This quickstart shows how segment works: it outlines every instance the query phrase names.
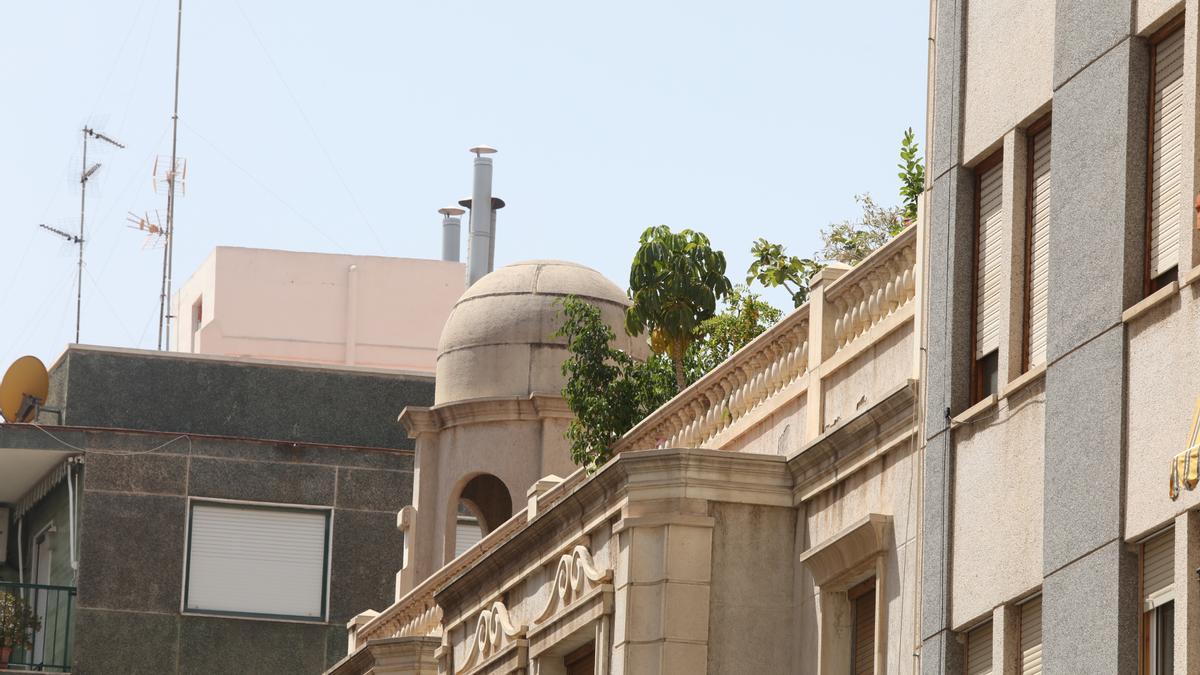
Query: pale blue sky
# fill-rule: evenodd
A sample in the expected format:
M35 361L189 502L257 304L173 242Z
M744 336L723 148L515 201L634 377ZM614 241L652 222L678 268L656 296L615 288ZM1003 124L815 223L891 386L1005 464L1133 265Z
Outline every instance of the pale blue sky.
M176 288L217 244L428 258L440 256L440 217L435 210L470 192L472 144L495 146L495 192L509 203L499 216L496 264L534 258L562 258L593 266L624 287L637 236L649 224L704 230L727 255L731 280L742 281L752 240L761 235L805 256L814 250L820 226L858 214L853 195L867 190L884 203L897 202L896 164L900 132L910 125L924 138L927 1L821 2L542 2L426 1L317 3L264 0L185 0L179 154L189 160L187 194L176 206ZM165 210L165 198L152 192L151 169L155 155L169 155L175 0L8 2L0 12L0 279L6 285L0 318L0 369L24 352L51 362L74 336L74 250L35 227L39 221L73 231L78 227L80 127L87 122L129 146L88 156L104 164L89 187L82 343L154 348L161 254L142 249L142 237L125 226L126 211ZM779 306L791 304L777 291L767 296Z

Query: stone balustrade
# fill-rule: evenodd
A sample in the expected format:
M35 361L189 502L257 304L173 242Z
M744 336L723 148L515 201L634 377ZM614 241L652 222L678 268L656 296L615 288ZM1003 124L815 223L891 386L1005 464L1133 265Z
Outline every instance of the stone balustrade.
M915 228L909 228L829 286L825 293L827 335L834 351L845 347L912 300L916 289L916 261Z
M642 421L619 441L613 451L676 447L719 447L724 439L742 432L740 422L754 417L755 411L778 408L777 396L795 397L806 391L812 396L814 387L827 372L817 372L814 367L826 361L844 364L896 326L888 317L911 318L916 288L916 228L911 226L852 269L829 269L823 279L833 281L814 284L814 297ZM822 343L818 354L810 354L810 339ZM818 433L821 422L817 421L811 434Z

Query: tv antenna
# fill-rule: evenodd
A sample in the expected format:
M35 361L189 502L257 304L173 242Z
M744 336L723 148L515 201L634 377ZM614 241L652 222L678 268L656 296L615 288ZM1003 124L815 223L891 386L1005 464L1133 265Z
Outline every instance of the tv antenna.
M171 315L169 303L172 281L175 190L180 179L186 176L186 161L181 175L177 152L177 138L179 111L179 96L182 12L183 0L178 0L177 7L176 46L173 107L172 120L172 142L169 168L166 173L167 193L167 201L164 248L163 275L160 294L160 315L158 345L159 350L169 349Z
M146 237L143 242L143 249L150 249L155 248L163 242L165 231L161 223L161 217L156 209L152 217L148 211L141 216L129 211L126 221L130 223L129 228L145 233Z
M83 265L83 252L85 240L86 188L91 178L101 167L100 163L89 164L87 158L89 140L98 140L121 149L126 148L123 144L108 136L85 125L82 129L82 163L79 181L81 193L80 216L78 233L74 234L40 223L39 227L59 236L78 248L75 344L80 342L81 300Z

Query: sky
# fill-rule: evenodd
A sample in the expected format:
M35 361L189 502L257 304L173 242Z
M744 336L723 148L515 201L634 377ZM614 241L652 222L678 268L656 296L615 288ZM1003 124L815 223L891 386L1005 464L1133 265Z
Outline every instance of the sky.
M269 0L184 0L178 154L187 160L186 194L176 201L174 287L178 288L217 245L426 258L440 257L441 217L436 210L470 194L473 145L495 146L494 192L508 203L499 214L496 265L547 257L592 265L624 288L639 233L651 224L702 230L726 255L730 280L743 282L753 240L762 236L802 256L819 248L819 228L858 215L854 195L868 191L884 204L898 203L898 140L909 126L924 140L928 1L882 0L860 3L749 0L742 2L491 2L472 0L324 3ZM129 212L165 215L166 198L154 188L155 158L170 157L176 0L62 1L6 4L0 11L0 278L0 369L24 353L51 363L74 338L76 249L37 224L76 232L80 214L81 128L87 125L125 144L124 150L91 143L88 160L102 164L87 186L81 343L155 349L162 255L125 221ZM763 295L781 308L791 308L787 295L777 288Z

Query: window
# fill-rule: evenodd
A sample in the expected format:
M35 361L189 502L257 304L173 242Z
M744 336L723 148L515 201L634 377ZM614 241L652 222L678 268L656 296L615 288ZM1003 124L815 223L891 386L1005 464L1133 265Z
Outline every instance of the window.
M455 533L455 550L454 557L459 557L482 539L483 534L478 519L473 516L460 513L457 517Z
M1026 230L1025 245L1025 298L1024 371L1046 361L1048 310L1048 293L1050 206L1050 175L1051 141L1050 118L1048 116L1028 129Z
M870 675L874 672L876 603L876 584L873 578L849 590L848 595L852 613L851 658L851 672L855 675Z
M1021 675L1040 675L1042 671L1042 633L1041 629L1042 609L1042 599L1040 595L1020 605L1020 642L1021 656L1020 671Z
M566 675L592 675L595 671L595 642L590 642L564 657L564 666Z
M1004 220L1001 153L996 153L977 168L975 260L973 306L973 402L977 402L998 390L998 359L1003 279L1003 248Z
M1152 38L1149 141L1147 206L1146 259L1144 290L1148 294L1177 279L1181 240L1186 216L1186 205L1183 200L1184 152L1183 132L1186 118L1183 75L1184 61L1184 40L1180 20L1175 20Z
M1173 650L1174 622L1173 599L1174 564L1174 533L1172 529L1147 540L1142 546L1142 595L1143 599L1142 648L1143 672L1149 675L1160 675L1173 673Z
M992 671L992 623L989 621L968 632L967 638L967 666L966 671L967 675L990 675Z
M329 514L327 510L259 506L198 501L192 503L190 517L184 607L187 612L245 615L320 621L324 619L328 562Z

